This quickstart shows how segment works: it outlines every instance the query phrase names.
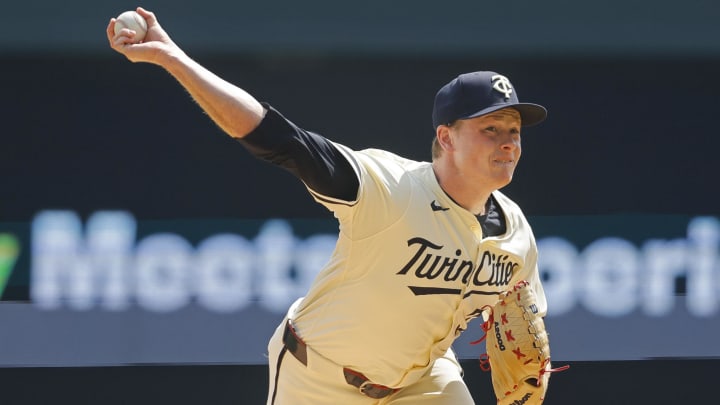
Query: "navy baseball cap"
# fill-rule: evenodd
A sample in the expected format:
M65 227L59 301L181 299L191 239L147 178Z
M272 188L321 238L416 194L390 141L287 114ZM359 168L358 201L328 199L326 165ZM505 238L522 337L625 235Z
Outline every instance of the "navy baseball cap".
M432 116L434 129L441 125L447 125L457 120L478 117L504 108L511 107L515 109L520 113L522 126L532 126L544 121L547 115L547 110L541 105L530 103L519 103L517 93L507 77L491 71L478 71L460 75L444 86L436 93Z

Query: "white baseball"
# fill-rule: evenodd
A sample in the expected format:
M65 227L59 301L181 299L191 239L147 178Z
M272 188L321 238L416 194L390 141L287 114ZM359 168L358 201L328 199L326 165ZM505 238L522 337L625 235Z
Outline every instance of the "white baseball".
M120 31L121 29L126 28L135 31L136 35L132 40L136 43L141 42L145 37L147 30L147 23L143 17L134 11L125 11L116 18L114 29L116 36Z

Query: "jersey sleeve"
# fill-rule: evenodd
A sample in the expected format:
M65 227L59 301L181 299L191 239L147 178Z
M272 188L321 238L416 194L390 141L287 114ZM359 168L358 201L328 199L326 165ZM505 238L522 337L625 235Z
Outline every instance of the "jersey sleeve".
M334 143L319 134L304 130L287 119L269 105L264 104L267 114L257 128L245 137L238 140L249 152L259 159L269 162L285 169L301 180L312 192L321 194L340 201L355 201L358 192L359 182L356 170L352 167L346 156L338 149Z
M537 263L538 253L537 247L533 236L531 249L526 260L526 265L530 268L531 274L528 281L535 293L538 302L536 302L540 316L543 317L547 315L547 302L540 276Z
M407 174L408 165L414 163L389 152L376 149L370 149L355 151L343 145L336 144L337 149L346 156L353 169L357 171L357 177L360 181L356 200L351 202L340 201L310 190L314 199L334 213L335 217L339 220L341 233L347 237L357 240L371 236L390 226L402 218L406 211L414 190L412 177Z
M518 206L518 215L523 227L525 227L529 240L529 248L525 260L525 266L529 274L526 279L535 292L539 314L542 317L546 316L548 307L546 297L539 272L538 263L538 249L534 234L529 223Z
M412 189L405 166L413 162L388 152L374 149L355 151L315 133L302 129L284 117L269 105L264 104L267 114L257 128L239 141L255 157L284 168L303 181L314 200L329 209L340 222L340 230L346 236L353 238L362 238L377 232L400 218L406 208Z
M538 309L541 316L545 316L547 312L547 302L538 267L538 249L535 237L531 227L527 219L519 206L500 191L495 191L493 195L503 208L505 214L509 221L509 226L511 231L515 232L515 237L518 243L524 246L524 262L522 270L518 275L519 279L514 281L525 280L530 284L536 295Z

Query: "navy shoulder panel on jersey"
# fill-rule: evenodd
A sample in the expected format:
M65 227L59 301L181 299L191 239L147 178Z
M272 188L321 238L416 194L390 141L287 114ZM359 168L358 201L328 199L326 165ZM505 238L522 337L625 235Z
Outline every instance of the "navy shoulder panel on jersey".
M287 170L300 179L312 190L323 195L347 201L352 201L356 199L359 187L359 181L356 174L348 160L331 141L321 135L302 129L287 119L269 105L263 104L267 110L266 115L257 128L245 137L238 140L248 151L258 158L279 166Z

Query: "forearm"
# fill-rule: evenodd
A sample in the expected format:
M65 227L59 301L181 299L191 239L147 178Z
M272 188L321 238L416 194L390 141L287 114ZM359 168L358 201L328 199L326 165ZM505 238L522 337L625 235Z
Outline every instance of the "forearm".
M147 22L147 31L142 42L134 41L134 32L126 28L122 28L116 34L115 29L116 19L112 18L106 29L106 35L112 48L127 57L130 61L152 63L162 66L185 88L200 106L221 129L234 138L242 138L258 126L265 114L264 107L248 93L222 79L193 60L180 49L160 25L154 13L139 7L135 11Z
M233 138L242 138L256 128L264 116L266 110L255 98L242 89L224 80L205 68L181 51L177 51L163 56L158 62L164 68L180 83L198 104L221 129Z

